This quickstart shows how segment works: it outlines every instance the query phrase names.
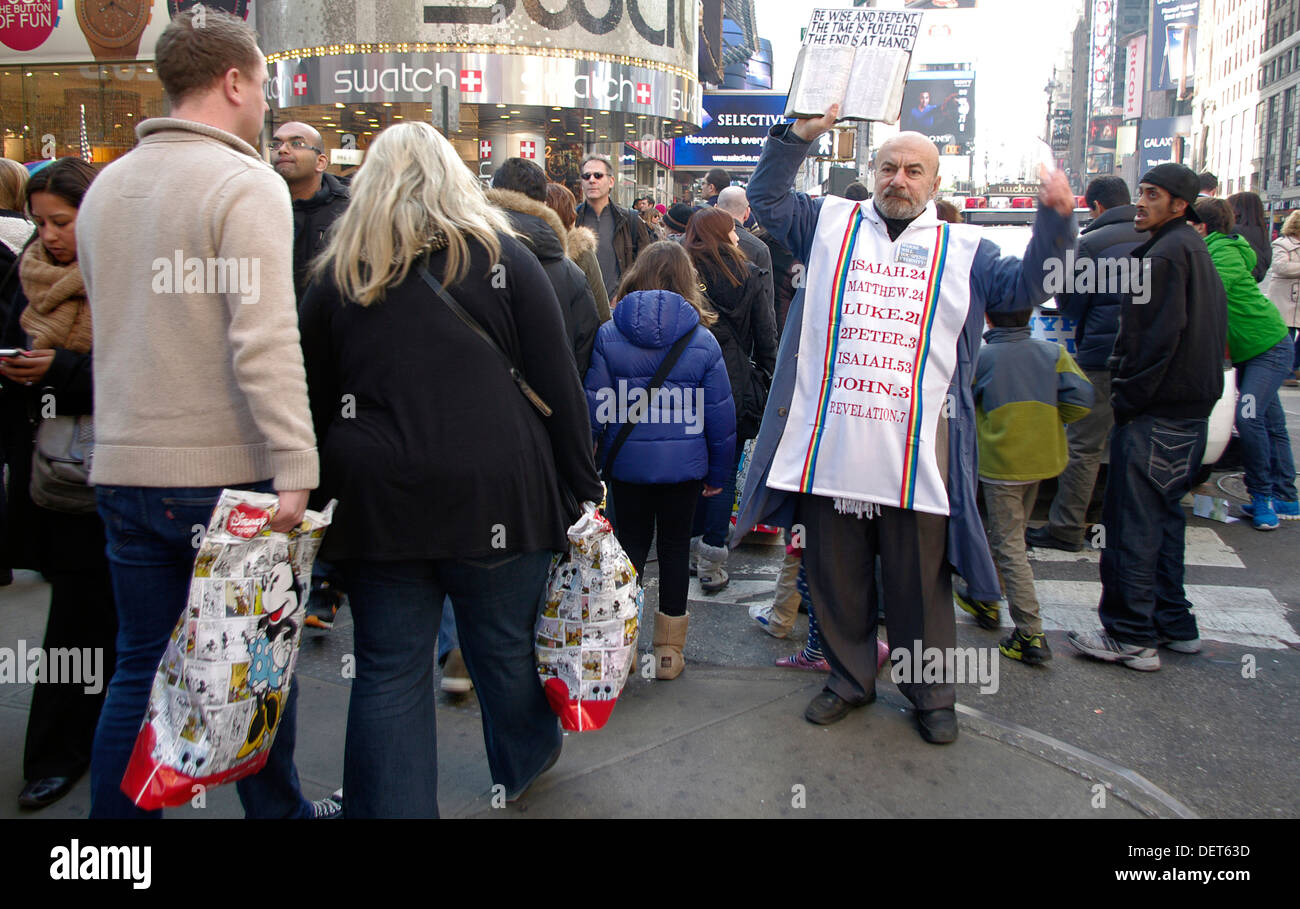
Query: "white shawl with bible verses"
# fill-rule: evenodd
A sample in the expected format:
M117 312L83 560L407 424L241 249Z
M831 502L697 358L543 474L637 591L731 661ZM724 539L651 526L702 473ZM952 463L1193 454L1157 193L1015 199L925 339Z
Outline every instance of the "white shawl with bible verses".
M891 243L882 217L872 205L831 197L822 204L808 267L795 389L786 425L767 481L771 488L833 497L840 512L870 515L882 505L948 515L948 496L935 454L936 428L943 408L956 409L946 398L957 361L957 342L969 310L969 274L980 238L978 229L939 221L932 203Z

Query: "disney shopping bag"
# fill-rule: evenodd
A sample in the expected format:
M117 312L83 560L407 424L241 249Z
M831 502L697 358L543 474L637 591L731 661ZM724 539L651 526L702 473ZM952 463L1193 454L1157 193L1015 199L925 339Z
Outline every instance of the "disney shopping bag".
M288 534L269 530L279 502L275 494L226 489L221 494L199 548L191 578L186 607L172 633L154 679L147 711L120 788L141 808L151 810L184 804L203 788L232 782L256 773L264 766L286 703L297 658L312 566L335 506L332 500L322 512L307 511L301 524Z
M614 535L612 527L593 502L586 502L580 517L568 530L569 549L554 559L548 579L546 602L536 628L536 647L539 669L546 697L565 729L579 731L601 728L606 722L633 667L643 593L630 560Z

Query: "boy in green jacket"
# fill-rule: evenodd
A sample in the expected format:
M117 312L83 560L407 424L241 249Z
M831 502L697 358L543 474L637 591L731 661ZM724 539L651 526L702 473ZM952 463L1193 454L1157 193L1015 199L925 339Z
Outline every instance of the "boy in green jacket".
M1092 385L1062 345L1030 337L1030 309L1018 312L985 314L990 327L978 358L974 385L980 484L987 512L986 533L1016 630L998 646L1003 656L1036 666L1051 660L1051 652L1044 634L1024 537L1041 480L1060 475L1069 459L1064 425L1084 417L1090 411L1094 396ZM957 603L984 628L992 630L1000 626L999 606L957 595Z
M1224 200L1202 199L1195 208L1203 223L1194 226L1205 237L1210 257L1224 284L1227 302L1227 350L1239 376L1236 426L1241 442L1246 486L1253 502L1242 508L1256 530L1271 530L1279 527L1279 519L1300 520L1293 455L1278 390L1290 374L1294 352L1288 329L1276 307L1260 290L1252 275L1257 255L1246 239L1234 232L1234 211Z

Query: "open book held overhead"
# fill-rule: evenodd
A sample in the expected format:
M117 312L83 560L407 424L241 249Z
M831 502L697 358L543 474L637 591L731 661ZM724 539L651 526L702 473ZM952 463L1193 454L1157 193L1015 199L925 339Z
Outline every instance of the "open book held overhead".
M814 9L796 64L785 113L788 118L821 117L834 104L841 104L840 119L897 122L901 111L903 92L912 50L920 28L921 12L855 8L855 9Z

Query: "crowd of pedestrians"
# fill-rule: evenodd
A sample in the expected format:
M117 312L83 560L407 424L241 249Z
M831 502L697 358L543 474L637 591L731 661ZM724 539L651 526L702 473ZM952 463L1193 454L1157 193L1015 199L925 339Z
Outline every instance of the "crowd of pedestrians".
M1032 666L1050 661L1025 546L1081 549L1100 456L1110 438L1099 633L1069 636L1078 651L1137 669L1159 669L1158 645L1195 653L1200 639L1182 584L1183 495L1200 480L1208 414L1222 394L1225 350L1240 375L1237 420L1255 528L1300 515L1279 388L1294 375L1300 316L1300 215L1270 247L1257 198L1202 199L1194 172L1164 164L1143 175L1136 205L1118 178L1099 178L1086 191L1094 219L1075 244L1074 198L1062 173L1048 174L1025 256L1007 258L975 228L937 210L938 149L922 135L902 132L877 150L874 197L814 199L790 190L798 167L838 111L774 126L747 188L716 168L707 175L705 205L616 204L614 165L598 153L581 161L581 200L530 160L507 159L485 190L444 137L426 123L401 123L377 134L353 180L331 176L320 133L303 122L278 125L262 158L267 64L248 25L210 12L202 28L181 14L164 31L155 58L171 114L139 124L137 148L104 170L63 158L33 171L0 161L3 446L7 465L5 567L38 568L52 588L44 646L100 649L113 669L105 692L38 684L29 716L21 804L36 809L59 799L89 769L94 817L146 816L119 788L167 639L184 607L194 558L193 535L225 487L278 494L275 531L297 526L307 506L339 501L317 564L305 623L328 631L342 605L351 610L356 664L348 712L342 790L316 803L303 798L294 766L296 681L264 770L236 784L248 817L437 816L435 666L445 691L477 691L490 774L513 801L560 758L561 731L537 681L533 634L550 564L584 501L601 501L638 574L657 552L659 584L652 634L654 678L671 681L686 668L689 576L711 593L728 585L727 556L755 523L784 528L788 544L775 603L749 612L770 635L788 637L800 607L810 615L806 647L777 664L827 675L804 713L826 725L875 700L875 675L889 656L878 623L898 647L955 648L954 602L995 630L1004 594L1015 626L1000 652ZM1033 307L1047 300L1045 269L1069 249L1086 260L1141 259L1151 282L1141 306L1117 287L1059 297L1062 313L1078 323L1077 356L1029 335ZM179 253L260 264L256 306L224 286L149 293L151 264ZM50 494L37 475L53 416L94 430L94 457L77 499ZM957 738L954 680L920 674L900 679L923 739L940 745ZM1061 476L1047 526L1029 527L1039 482ZM738 467L750 458L733 532Z

